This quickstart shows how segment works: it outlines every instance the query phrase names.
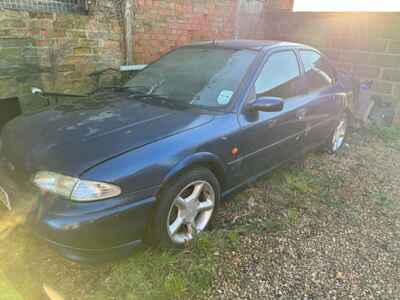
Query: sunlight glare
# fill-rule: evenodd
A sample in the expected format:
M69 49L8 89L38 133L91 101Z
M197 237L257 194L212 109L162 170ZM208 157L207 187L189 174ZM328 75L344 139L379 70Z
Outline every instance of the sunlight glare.
M297 12L400 12L400 0L295 0L294 5L294 11Z

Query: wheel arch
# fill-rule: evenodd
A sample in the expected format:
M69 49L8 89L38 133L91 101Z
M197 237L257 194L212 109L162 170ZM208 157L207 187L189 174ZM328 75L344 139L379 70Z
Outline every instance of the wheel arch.
M194 168L199 167L203 167L208 169L214 174L218 181L222 190L225 183L226 173L226 168L220 158L214 154L211 153L201 152L192 155L184 159L173 167L164 178L160 186L159 190L157 194L157 200L156 207L160 206L159 195L164 191L166 187L170 186L174 180L184 173ZM150 217L153 221L149 223L145 231L145 235L148 239L148 237L152 229L151 223L153 223L156 211L156 208L151 212Z
M186 158L174 166L170 171L165 177L161 185L160 191L164 188L176 178L185 172L196 167L203 167L209 169L215 176L218 180L222 189L225 183L226 169L223 163L219 157L214 154L205 152L200 152L202 153L197 153Z

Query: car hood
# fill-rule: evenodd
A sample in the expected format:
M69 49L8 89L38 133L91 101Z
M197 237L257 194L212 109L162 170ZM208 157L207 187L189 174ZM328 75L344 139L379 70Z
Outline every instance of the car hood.
M8 123L3 130L2 138L4 155L15 167L30 175L39 170L50 170L72 176L78 176L89 168L113 157L164 138L202 125L213 120L212 115L191 110L180 110L136 101L127 97L116 98L111 96L87 99L81 99L77 102L57 106L52 109L28 115L21 116Z

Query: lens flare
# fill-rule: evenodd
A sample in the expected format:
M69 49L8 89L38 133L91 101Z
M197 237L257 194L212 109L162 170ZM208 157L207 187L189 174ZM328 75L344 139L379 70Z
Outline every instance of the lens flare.
M333 0L295 0L294 5L294 11L297 12L400 12L400 1L398 0Z

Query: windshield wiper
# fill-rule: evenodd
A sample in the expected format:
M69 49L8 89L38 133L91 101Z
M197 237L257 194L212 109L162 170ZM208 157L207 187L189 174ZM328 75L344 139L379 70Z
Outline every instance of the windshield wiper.
M139 91L138 89L148 89L148 87L144 86L137 86L133 87L125 86L107 86L105 87L100 87L95 89L88 94L91 95L92 95L102 90L110 90L118 92L131 91L136 94L144 95L147 93Z
M133 95L133 99L134 98L138 100L144 100L147 102L151 101L161 105L168 106L174 108L187 108L192 106L192 105L169 97L157 94L146 94L142 95Z

